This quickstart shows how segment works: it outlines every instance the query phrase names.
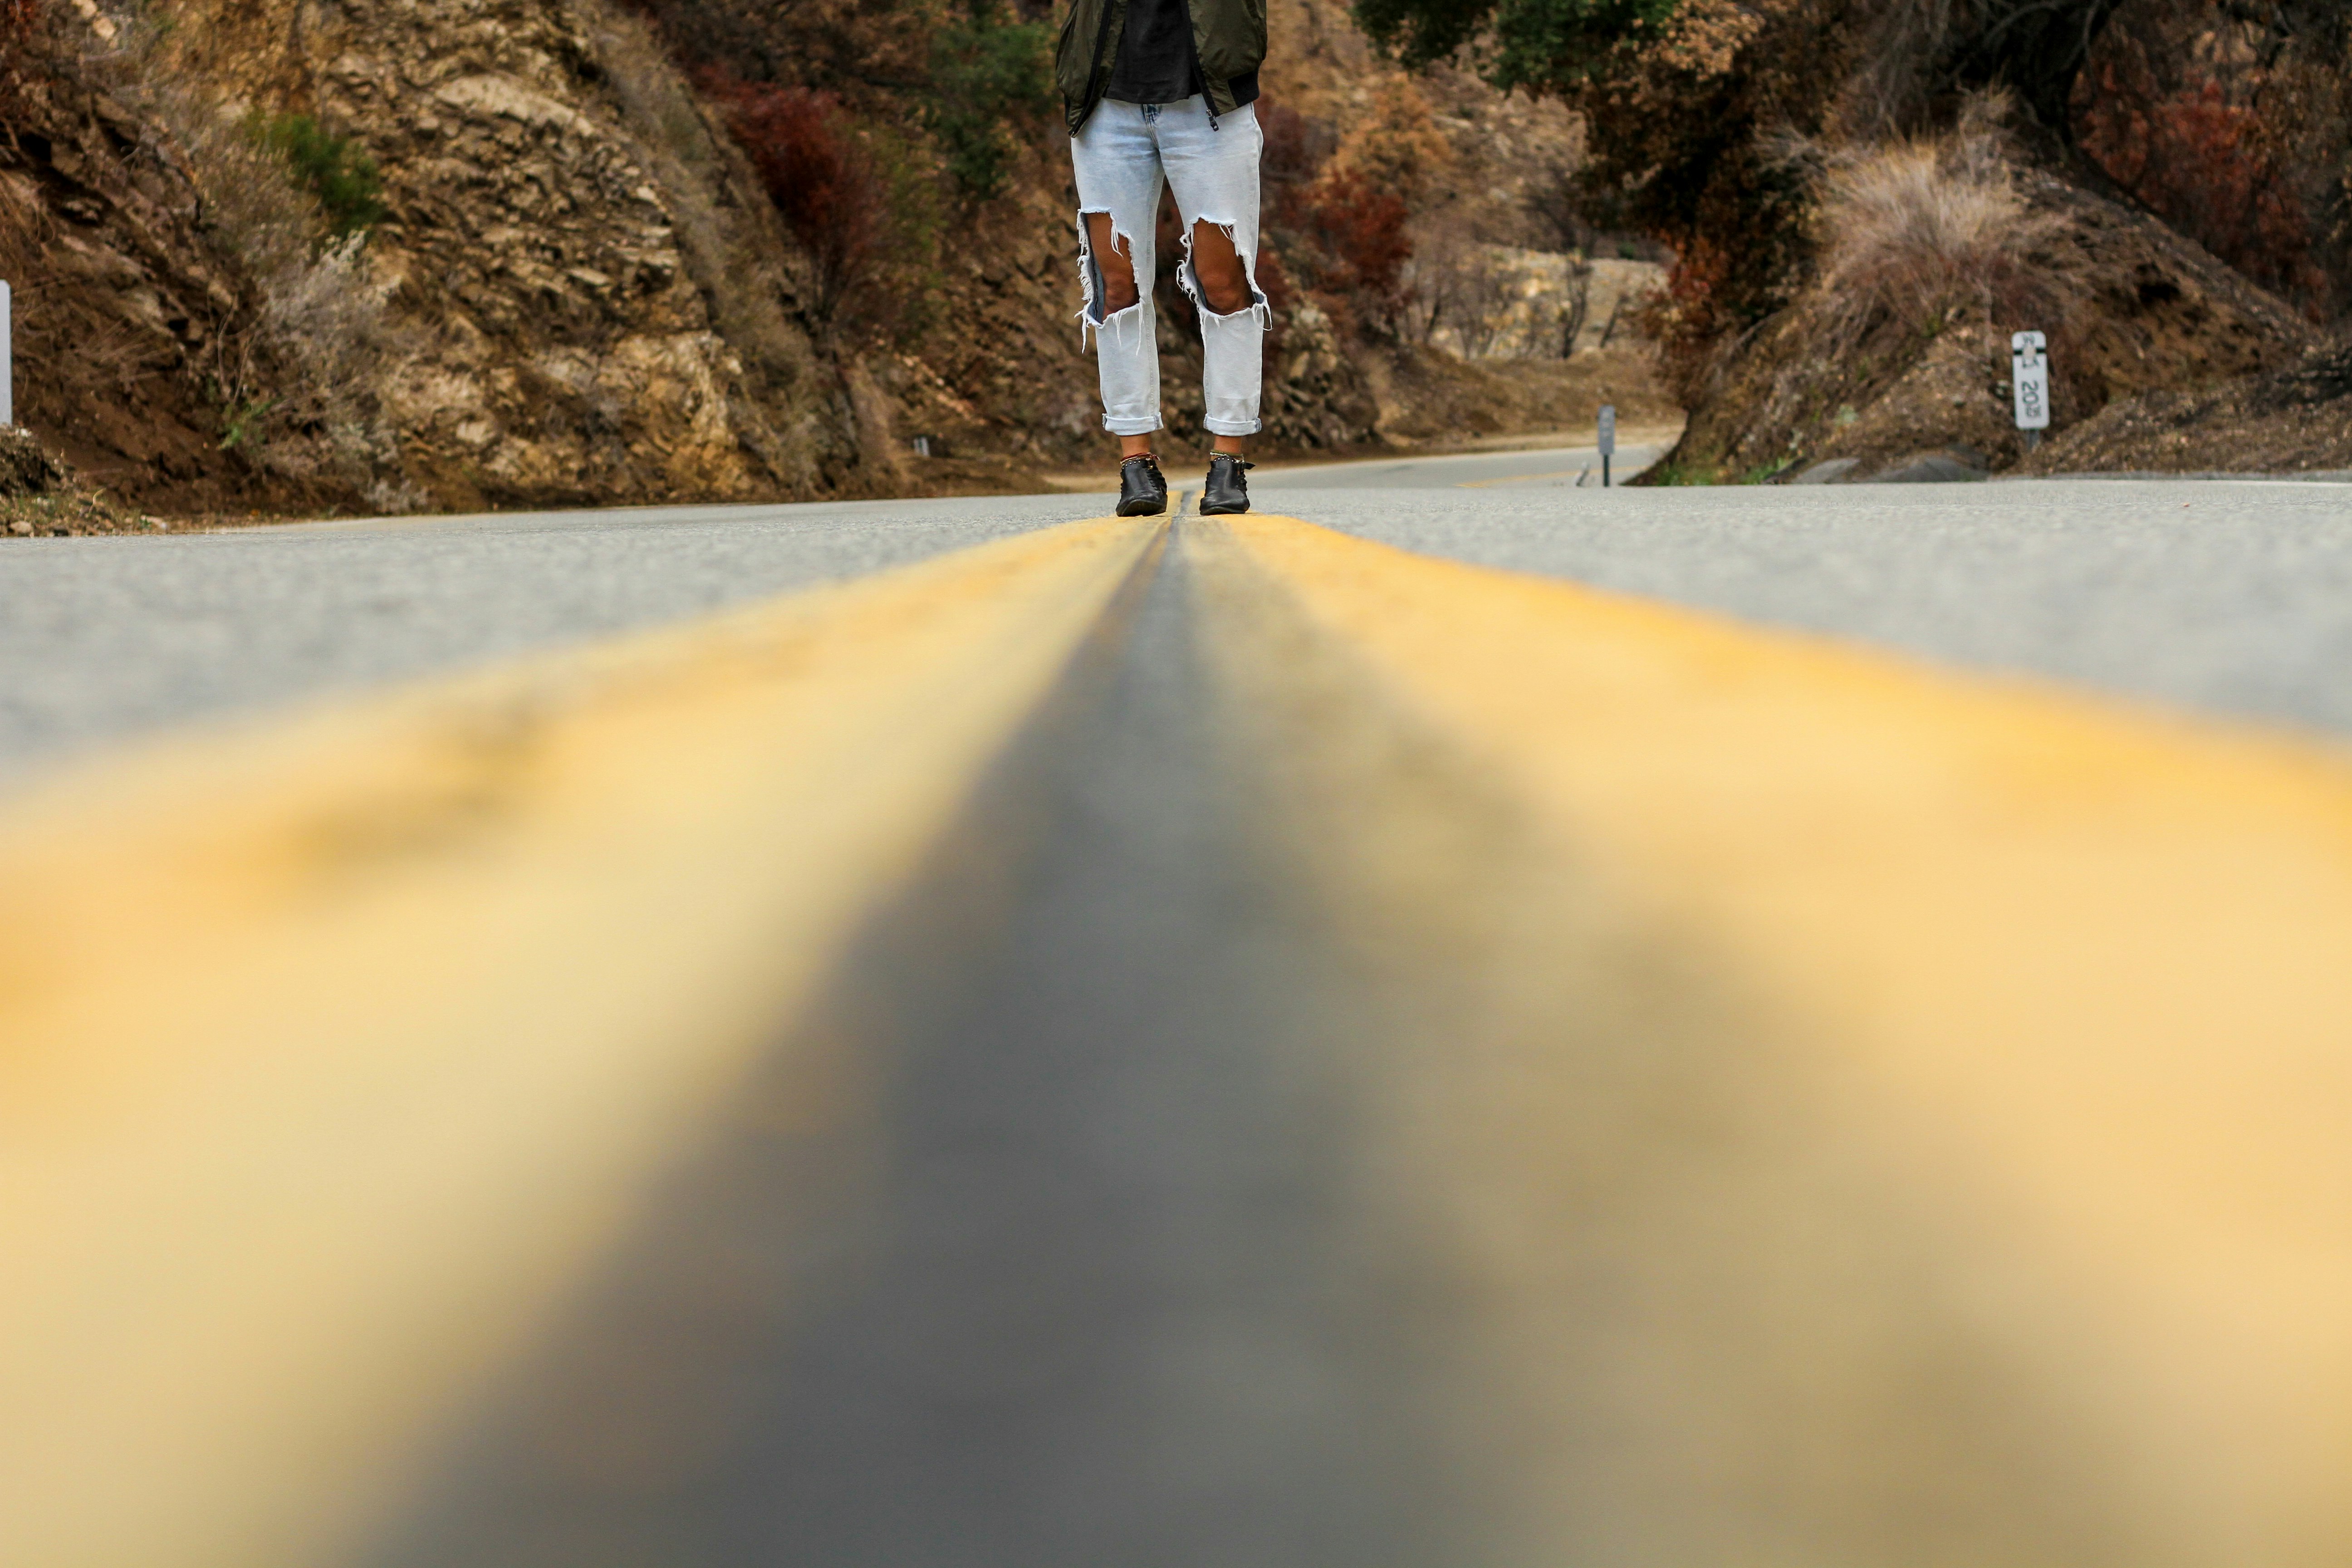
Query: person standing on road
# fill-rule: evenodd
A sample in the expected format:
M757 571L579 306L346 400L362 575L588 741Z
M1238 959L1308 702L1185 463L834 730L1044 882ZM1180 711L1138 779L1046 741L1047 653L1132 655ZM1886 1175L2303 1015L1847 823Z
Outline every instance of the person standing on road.
M1200 510L1210 516L1248 510L1243 438L1261 428L1262 350L1271 308L1255 280L1262 136L1254 108L1267 33L1265 0L1073 0L1056 47L1056 76L1072 139L1084 301L1081 330L1095 338L1106 427L1121 441L1120 516L1164 511L1168 489L1152 451L1152 434L1162 426L1157 343L1150 295L1157 216L1163 181L1171 188L1185 229L1178 280L1199 312L1203 345L1204 423L1214 440Z

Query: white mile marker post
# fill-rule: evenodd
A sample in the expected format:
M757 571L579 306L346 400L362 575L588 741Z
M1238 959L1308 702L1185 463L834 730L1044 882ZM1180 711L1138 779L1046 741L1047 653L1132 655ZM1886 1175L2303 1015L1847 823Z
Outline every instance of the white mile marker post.
M11 292L7 282L0 281L0 428L13 426L13 327Z
M1616 416L1613 405L1602 405L1599 412L1598 424L1598 450L1601 458L1602 480L1603 488L1609 488L1611 481L1611 460L1615 446Z
M2020 331L2011 335L2012 373L2011 381L2015 425L2022 432L2029 450L2038 446L2041 433L2050 423L2049 370L2044 334L2036 331Z

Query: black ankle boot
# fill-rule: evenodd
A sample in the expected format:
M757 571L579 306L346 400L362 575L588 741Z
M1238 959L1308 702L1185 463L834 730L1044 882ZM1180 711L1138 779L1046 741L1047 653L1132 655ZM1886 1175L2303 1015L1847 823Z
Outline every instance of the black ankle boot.
M1253 465L1232 454L1213 451L1198 510L1202 515L1221 515L1248 512L1250 501L1244 475Z
M1153 515L1166 510L1168 492L1165 479L1157 467L1156 459L1151 454L1141 454L1123 459L1120 469L1120 491L1117 512L1120 516Z

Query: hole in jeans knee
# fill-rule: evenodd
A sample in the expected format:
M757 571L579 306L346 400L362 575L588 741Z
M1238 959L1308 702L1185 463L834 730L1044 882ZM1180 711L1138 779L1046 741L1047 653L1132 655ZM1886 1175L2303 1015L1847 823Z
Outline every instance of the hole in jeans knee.
M1248 310L1262 301L1254 279L1254 256L1239 251L1233 224L1204 216L1195 220L1185 235L1187 286L1197 302L1217 316L1230 316Z
M1108 209L1081 210L1079 228L1082 278L1087 298L1087 319L1096 327L1140 302L1129 236L1117 229Z

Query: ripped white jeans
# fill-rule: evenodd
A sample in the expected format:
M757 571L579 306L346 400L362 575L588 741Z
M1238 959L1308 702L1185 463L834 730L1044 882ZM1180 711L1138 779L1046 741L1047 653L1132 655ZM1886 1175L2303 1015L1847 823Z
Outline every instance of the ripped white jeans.
M1094 331L1106 429L1122 436L1142 435L1161 427L1159 363L1151 297L1157 218L1163 180L1172 190L1182 223L1186 254L1177 278L1199 312L1203 342L1204 425L1213 435L1244 436L1259 430L1263 342L1271 311L1265 296L1256 286L1255 263L1259 237L1259 168L1264 137L1251 104L1213 121L1203 97L1196 95L1180 103L1144 106L1108 100L1099 103L1071 143L1078 197L1081 275L1085 291L1081 330ZM1228 232L1248 276L1252 304L1223 316L1209 310L1190 258L1194 225L1202 220ZM1104 277L1091 251L1086 216L1108 213L1114 234L1132 262L1140 298L1135 305L1107 316Z

